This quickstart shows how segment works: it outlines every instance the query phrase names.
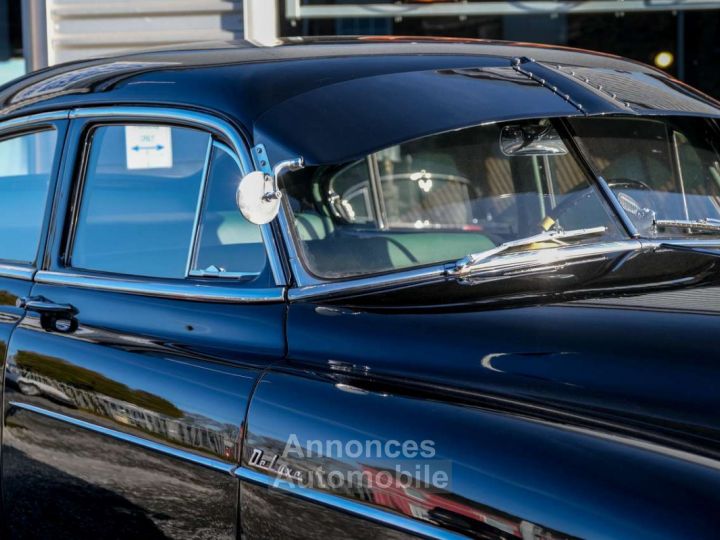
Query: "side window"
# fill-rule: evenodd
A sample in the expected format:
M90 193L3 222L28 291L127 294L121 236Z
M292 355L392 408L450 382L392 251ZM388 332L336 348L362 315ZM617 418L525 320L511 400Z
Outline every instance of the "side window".
M207 185L204 199L191 275L204 276L242 274L259 274L266 265L266 252L259 227L246 220L238 210L235 195L242 173L240 166L232 152L222 144L215 143L210 161Z
M183 279L188 276L229 277L260 274L265 267L266 253L260 229L243 218L235 204L235 192L242 175L241 168L232 151L203 131L188 128L148 125L114 125L95 128L91 133L90 150L86 163L70 256L71 266L80 269L147 277Z
M71 253L71 265L76 268L149 277L182 278L186 276L189 256L211 139L210 135L198 130L168 126L130 125L126 126L115 125L95 128L91 136L91 147L87 162L80 206Z
M31 264L35 262L41 237L51 178L57 140L57 132L53 129L13 137L0 141L0 217L0 260Z

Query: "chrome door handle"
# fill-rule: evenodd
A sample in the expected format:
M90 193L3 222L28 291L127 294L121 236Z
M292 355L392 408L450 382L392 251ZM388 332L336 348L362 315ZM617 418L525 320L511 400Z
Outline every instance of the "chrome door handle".
M55 303L46 299L43 297L24 297L19 299L16 303L17 307L25 309L29 311L33 311L41 313L54 314L77 314L77 309L70 304L63 304Z

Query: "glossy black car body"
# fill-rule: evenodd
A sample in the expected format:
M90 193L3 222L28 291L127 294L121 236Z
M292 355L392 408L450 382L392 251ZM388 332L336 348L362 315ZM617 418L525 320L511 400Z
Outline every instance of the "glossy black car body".
M720 310L719 267L712 242L638 243L609 248L602 262L581 260L568 282L565 266L549 266L522 279L470 285L429 269L332 281L317 277L303 265L292 232L288 205L271 225L261 226L268 264L253 280L188 275L185 279L138 278L73 268L68 251L78 213L78 180L87 166L88 129L100 124L151 122L204 130L236 154L244 173L262 165L251 149L262 143L272 164L302 155L310 166L346 162L407 139L493 121L607 115L720 116L720 104L654 69L619 58L578 51L510 43L364 39L313 44L300 41L273 48L222 46L143 54L65 65L29 75L0 89L0 138L43 128L54 128L60 137L37 261L31 264L0 264L0 336L4 361L1 489L4 538L332 538L336 537L535 538L715 538L720 494L720 367L714 339ZM423 481L406 488L398 484L306 483L317 474L358 472L375 479L399 465L405 470L426 466L451 478L445 489ZM354 456L347 444L379 441L385 454ZM308 441L336 441L345 452L308 453ZM305 452L284 453L290 440Z

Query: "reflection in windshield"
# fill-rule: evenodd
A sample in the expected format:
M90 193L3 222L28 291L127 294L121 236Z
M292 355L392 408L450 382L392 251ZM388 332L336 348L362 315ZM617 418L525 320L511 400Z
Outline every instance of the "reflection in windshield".
M488 125L439 134L398 145L373 154L360 161L333 166L309 167L288 177L285 188L295 219L296 230L307 266L317 275L334 278L396 270L454 261L473 253L483 252L509 242L544 232L604 227L608 232L595 238L578 238L574 242L600 242L621 236L614 218L603 204L588 175L574 154L556 149L564 147L554 125L548 120L521 123ZM526 151L515 153L502 150L510 132L529 136L542 133L543 141L555 141L546 152L548 145L529 140L517 145ZM527 245L528 250L551 246Z
M694 226L689 227L677 226L683 222L710 223L720 219L720 157L717 152L720 142L716 127L711 120L699 118L595 118L570 120L578 139L600 173L614 191L621 205L643 236L673 237L697 234L719 234L718 228Z

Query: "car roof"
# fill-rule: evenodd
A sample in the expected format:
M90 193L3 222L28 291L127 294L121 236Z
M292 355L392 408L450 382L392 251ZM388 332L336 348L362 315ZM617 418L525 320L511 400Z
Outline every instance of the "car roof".
M308 163L334 163L347 161L392 144L431 133L494 121L539 117L623 114L680 114L720 116L720 104L655 68L616 56L555 46L498 41L443 38L369 37L344 38L288 38L271 47L258 47L246 41L198 44L63 64L32 73L0 87L0 120L26 114L93 105L133 104L175 106L213 112L234 123L251 142L264 144L273 163L302 154Z

